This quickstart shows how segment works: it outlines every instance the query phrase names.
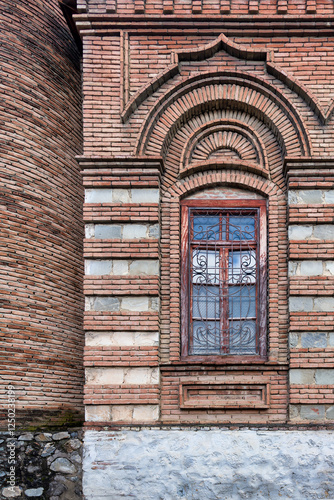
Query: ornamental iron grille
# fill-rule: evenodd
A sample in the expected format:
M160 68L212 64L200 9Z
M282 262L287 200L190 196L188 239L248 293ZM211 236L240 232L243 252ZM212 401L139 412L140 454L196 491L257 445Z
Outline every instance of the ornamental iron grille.
M255 208L202 209L194 208L189 210L188 252L189 258L189 306L188 355L254 355L259 354L259 258L259 209Z

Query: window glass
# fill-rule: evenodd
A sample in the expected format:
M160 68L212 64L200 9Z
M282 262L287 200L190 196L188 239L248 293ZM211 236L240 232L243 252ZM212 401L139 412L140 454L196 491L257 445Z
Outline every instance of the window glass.
M255 355L259 353L259 314L265 314L265 308L257 302L260 294L259 231L260 210L257 205L264 207L264 202L254 202L252 206L241 208L233 207L211 208L188 208L189 229L187 238L189 279L188 284L188 303L187 346L188 355Z

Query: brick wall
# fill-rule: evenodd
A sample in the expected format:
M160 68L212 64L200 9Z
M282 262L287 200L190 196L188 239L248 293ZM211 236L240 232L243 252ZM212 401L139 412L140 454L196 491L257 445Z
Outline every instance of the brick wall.
M82 1L77 2L76 26L83 40L84 154L81 160L86 198L84 208L86 228L85 250L86 338L85 364L87 373L86 398L88 424L210 423L301 424L333 421L332 337L333 309L332 256L333 237L332 156L333 130L331 117L334 88L331 83L334 39L324 21L333 22L333 2L195 1ZM238 197L266 198L268 213L268 315L267 360L254 364L226 358L217 363L182 359L180 348L180 320L182 313L180 286L180 201L185 198ZM196 393L199 384L202 390L212 390L203 409L187 395ZM239 403L237 393L244 383L254 406ZM234 406L219 401L225 389L236 395Z
M56 1L9 1L2 3L1 14L1 118L1 196L0 200L1 306L1 359L0 378L1 416L7 407L6 384L15 385L17 417L26 422L42 423L77 419L82 410L82 305L82 186L75 155L81 152L81 134L80 57Z

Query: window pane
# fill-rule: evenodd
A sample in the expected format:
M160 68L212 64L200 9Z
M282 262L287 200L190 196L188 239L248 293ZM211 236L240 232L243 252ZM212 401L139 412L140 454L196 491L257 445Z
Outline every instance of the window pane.
M206 318L215 319L219 319L220 314L219 307L219 286L199 286L193 285L193 317L204 319Z
M249 286L229 286L229 314L230 318L239 318L256 317L255 290L255 285Z
M219 216L213 216L207 215L209 216L193 216L193 240L219 240Z
M195 249L193 252L193 268L192 279L193 283L198 284L219 284L219 252L205 250L201 250Z
M238 284L255 283L256 279L256 256L254 250L250 250L248 251L233 251L229 253L229 283Z
M192 354L220 354L220 323L215 321L194 321L192 325L193 329L193 337Z
M231 215L229 219L229 240L255 240L255 216L233 216Z
M249 320L243 321L230 321L230 354L256 354L256 325L255 321Z

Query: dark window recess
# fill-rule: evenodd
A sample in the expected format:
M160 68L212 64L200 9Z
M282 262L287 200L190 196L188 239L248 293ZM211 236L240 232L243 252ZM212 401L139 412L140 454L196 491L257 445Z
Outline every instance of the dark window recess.
M238 204L254 206L223 207L194 207L184 206L183 222L186 226L182 232L187 241L181 247L187 252L183 257L183 272L187 273L183 278L183 291L186 296L182 306L187 308L187 314L183 313L183 355L188 356L217 356L236 355L264 356L265 352L266 305L265 252L265 207L264 202L245 200L241 203L238 199Z

